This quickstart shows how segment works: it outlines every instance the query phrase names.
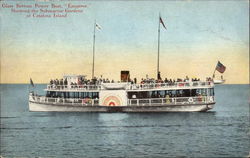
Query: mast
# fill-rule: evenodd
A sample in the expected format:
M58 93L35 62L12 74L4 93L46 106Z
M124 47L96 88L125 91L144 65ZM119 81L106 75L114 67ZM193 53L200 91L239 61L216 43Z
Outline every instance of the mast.
M216 64L216 66L213 73L213 78L215 78L215 74L217 66ZM218 62L219 62L219 61L218 60Z
M94 69L95 55L95 39L96 25L96 19L94 25L93 39L93 55L92 68L92 80L94 77Z
M160 46L160 12L159 14L159 19L158 32L158 50L157 63L157 79L159 79L159 60Z
M215 75L216 67L213 73L213 78L215 78Z

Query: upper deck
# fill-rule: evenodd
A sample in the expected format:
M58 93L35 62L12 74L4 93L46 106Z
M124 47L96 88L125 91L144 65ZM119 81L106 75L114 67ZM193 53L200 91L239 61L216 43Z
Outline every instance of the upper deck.
M141 91L158 90L162 90L181 89L191 89L206 88L210 88L214 87L214 83L211 81L188 81L186 82L180 82L164 83L166 82L158 83L147 83L133 84L130 82L110 83L103 83L92 85L94 84L87 84L67 85L57 85L53 84L51 85L47 85L47 89L44 90L47 91L60 91L79 92L94 92L104 90L117 90L136 91Z

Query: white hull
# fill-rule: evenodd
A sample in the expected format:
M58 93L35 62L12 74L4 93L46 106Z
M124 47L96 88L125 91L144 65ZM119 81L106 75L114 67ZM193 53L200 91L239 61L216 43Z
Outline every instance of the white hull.
M191 105L193 104L185 105L180 105L182 104L176 105L164 105L138 106L139 105L133 106L100 106L96 105L92 106L82 106L55 104L50 104L38 103L30 101L29 104L29 109L30 111L39 112L53 112L51 111L58 112L195 112L206 111L212 109L213 107L214 101L213 103L205 104L199 104Z

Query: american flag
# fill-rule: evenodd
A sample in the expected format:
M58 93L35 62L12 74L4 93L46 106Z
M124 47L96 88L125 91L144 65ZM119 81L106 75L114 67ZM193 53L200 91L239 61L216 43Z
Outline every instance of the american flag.
M221 73L225 73L223 72L227 69L226 68L219 60L216 67L216 70L220 72Z

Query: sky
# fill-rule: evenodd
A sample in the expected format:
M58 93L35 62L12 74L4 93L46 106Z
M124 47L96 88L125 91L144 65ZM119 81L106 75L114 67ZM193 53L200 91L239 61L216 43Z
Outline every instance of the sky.
M116 80L120 80L120 70L129 70L131 78L142 79L147 75L151 78L156 78L159 12L167 28L165 30L161 25L160 52L160 69L162 78L185 78L185 76L201 78L211 77L213 73L218 60L226 66L226 70L223 75L228 84L249 84L249 0L226 0L218 1L214 0L200 1L185 0L181 1L115 1L105 0L103 1L57 1L43 2L21 1L1 1L1 21L0 35L1 65L1 83L29 83L30 78L36 83L48 83L50 79L59 79L66 74L82 74L87 75L87 78L91 78L92 66L93 33L94 23L95 19L102 29L96 31L95 60L95 76L107 78ZM3 4L11 4L15 5L18 4L50 4L52 3L64 5L69 3L77 5L87 5L80 14L68 14L66 18L27 18L25 13L13 13L9 10L2 7ZM216 71L216 77L220 78L220 73Z

